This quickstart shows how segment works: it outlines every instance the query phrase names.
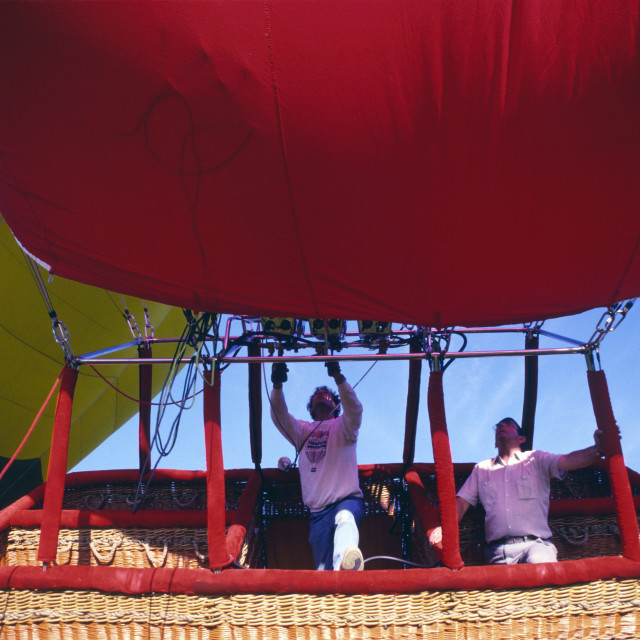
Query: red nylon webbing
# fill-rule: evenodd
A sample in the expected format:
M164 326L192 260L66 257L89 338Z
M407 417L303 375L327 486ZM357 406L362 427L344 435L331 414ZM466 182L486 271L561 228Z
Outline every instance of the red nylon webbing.
M538 388L538 356L525 356L525 374L522 425L527 440L522 444L522 450L527 451L531 450L533 446L533 441ZM527 336L525 343L525 349L537 349L539 346L539 337L537 336Z
M420 388L422 360L411 360L409 364L409 376L405 424L405 436L403 454L403 464L410 464L414 462L416 436L420 394ZM410 353L416 353L420 351L420 345L412 342L410 346Z
M61 509L60 528L98 527L127 528L135 527L156 528L181 527L186 528L204 528L207 524L207 513L203 510L147 510L141 509L134 513L129 510L101 509L93 510ZM11 526L30 527L36 527L41 525L43 515L42 511L35 509L15 510L8 521ZM235 511L228 511L227 516L227 523L231 524L236 518Z
M137 596L148 593L225 594L308 594L316 595L357 594L376 594L419 593L427 588L432 594L437 591L468 590L481 591L491 597L495 589L526 589L543 585L570 585L577 582L588 583L604 579L637 579L640 574L640 564L622 557L596 557L552 563L508 565L471 566L455 572L441 566L433 569L345 571L277 570L225 571L216 576L210 570L166 567L154 568L127 568L107 566L54 566L44 573L40 567L26 566L0 566L0 589L79 590L131 594ZM452 598L447 605L454 607L457 601Z
M248 364L249 398L250 442L252 460L255 465L260 465L262 457L262 401L261 384L262 380L261 369L261 363L257 362ZM260 356L260 345L252 343L248 347L248 356Z
M246 532L250 525L258 496L262 485L262 479L258 471L254 471L249 477L240 498L237 510L231 514L232 519L232 523L229 528L226 539L227 550L232 557L236 558L242 549L242 545Z
M67 366L63 371L57 402L52 437L49 465L44 499L42 523L38 551L38 561L50 563L54 561L56 557L65 482L68 453L69 434L71 419L74 392L78 374L77 370Z
M432 505L427 495L423 484L417 471L410 467L405 474L405 479L412 503L418 517L428 538L434 528L440 526L440 516L436 507ZM442 563L442 541L433 547L434 554L438 561Z
M205 372L204 400L203 398L206 458L208 547L209 551L209 567L214 568L220 568L229 565L233 560L226 548L225 517L225 481L223 463L221 428L220 382L220 372L217 368L213 377L213 385L211 385L211 371Z
M446 421L442 380L442 371L430 373L428 393L428 406L434 458L437 480L437 487L440 504L440 512L442 524L443 548L443 563L448 567L456 569L463 566L459 545L459 533L456 503L456 494L452 459Z
M602 448L606 458L608 472L614 498L623 556L631 560L640 561L640 547L639 532L634 503L627 471L620 443L620 432L615 420L611 404L606 377L603 371L588 371L587 375L597 426L603 433L601 437Z
M150 434L152 387L152 364L144 364L139 366L139 396L140 400L139 409L139 468L141 472L146 468L150 468L150 462L149 458L150 450ZM152 358L152 352L151 345L144 345L138 346L138 353L140 358Z

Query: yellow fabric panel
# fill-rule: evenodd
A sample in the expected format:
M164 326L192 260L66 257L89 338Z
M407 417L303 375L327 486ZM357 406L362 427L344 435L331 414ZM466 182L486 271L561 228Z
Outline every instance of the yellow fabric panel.
M47 309L25 260L7 225L3 222L0 226L0 351L3 360L0 372L0 456L11 457L26 433L64 364L62 348L55 342ZM43 270L42 275L58 318L66 325L70 335L70 345L76 356L134 340L130 330L122 315L118 297L103 290L55 277L51 283ZM75 394L69 453L69 468L74 466L138 411L137 404L118 394L88 366L82 366ZM18 459L41 458L44 476L47 467L56 396L54 396ZM181 334L185 321L181 310L150 302L147 308L157 337L176 337ZM134 398L138 397L138 366L101 366L100 371L117 387ZM136 319L143 336L145 322L142 301L126 297L127 306ZM154 395L159 391L167 371L167 367L159 366L153 369ZM153 345L153 355L172 356L175 345ZM112 355L118 357L137 357L137 349L133 347Z

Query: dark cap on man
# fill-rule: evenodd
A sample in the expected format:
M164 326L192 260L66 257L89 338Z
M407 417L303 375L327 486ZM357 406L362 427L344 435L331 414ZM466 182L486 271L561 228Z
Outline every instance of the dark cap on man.
M525 436L523 430L520 426L513 418L509 417L506 417L502 419L495 425L496 429L500 424L505 423L510 423L514 425L517 429L518 434L522 436Z

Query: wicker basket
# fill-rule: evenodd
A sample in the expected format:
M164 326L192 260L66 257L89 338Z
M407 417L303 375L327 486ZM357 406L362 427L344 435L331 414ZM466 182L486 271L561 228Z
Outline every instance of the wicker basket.
M111 566L137 568L159 567L199 568L207 565L208 543L206 528L94 528L60 529L56 565ZM63 509L84 509L95 511L130 510L136 501L140 511L164 511L206 509L206 488L203 482L158 482L150 486L141 503L136 500L136 483L120 482L65 489ZM0 566L36 565L40 533L40 529L12 526L0 533ZM262 502L259 496L255 504L252 517L237 561L247 567L259 568L264 566L264 537L262 533ZM232 511L236 509L246 481L227 481L225 485L226 509Z
M208 541L206 529L170 528L151 529L145 528L113 529L61 529L56 564L78 566L111 566L137 568L159 567L176 568L199 568L207 566ZM37 556L40 530L13 527L3 533L2 546L4 550L0 559L0 566L25 566L38 564ZM247 531L238 562L253 569L262 566L262 541L258 527L254 525Z
M194 568L206 566L207 542L206 529L176 528L167 529L62 529L60 536L57 565L106 565L128 567L179 567ZM240 561L251 568L313 568L307 543L308 511L302 501L298 474L279 474L275 477L265 478L242 549ZM413 512L401 473L381 469L360 477L365 509L365 520L361 529L364 557L382 555L398 557L432 567L437 561L426 538L422 525ZM554 540L561 560L600 556L618 556L621 551L616 521L613 515L584 516L574 515L549 518ZM98 510L129 509L136 501L136 483L112 482L66 489L64 499L64 508ZM203 481L157 482L150 486L138 508L142 511L163 510L206 509L206 488ZM0 565L37 565L38 530L13 527L0 533ZM553 499L609 496L610 490L607 475L593 468L570 473L568 480L551 484ZM483 551L484 547L483 522L480 511L476 518L468 517L460 523L460 548L465 565L484 565ZM236 509L246 481L226 480L226 509ZM422 477L427 494L432 504L437 504L436 477L425 472ZM401 568L398 563L375 561L368 568ZM461 486L466 476L458 474L456 484ZM292 537L300 542L294 551Z
M134 505L140 510L172 511L177 510L207 510L207 495L204 480L196 481L183 481L175 480L167 482L154 482L142 492L134 482L110 482L74 487L67 487L64 493L62 509L102 510L130 510ZM236 508L247 481L225 479L226 508L232 510ZM41 503L35 505L35 508L43 508Z
M86 591L42 592L20 590L0 592L0 635L5 640L44 638L48 640L121 640L125 638L204 640L227 639L364 639L487 640L545 638L634 640L640 636L640 580L608 580L575 586L502 591L466 591L428 592L400 595L264 595L202 596L151 594L132 596Z
M495 640L525 638L635 639L640 636L640 580L610 580L565 586L524 589L468 591L449 590L402 594L311 595L302 593L275 595L260 594L200 595L149 593L130 595L88 590L65 591L12 589L0 591L0 639L94 640L122 640L132 638L198 640L224 638L253 639L411 638L441 640ZM62 529L57 564L102 565L134 567L202 567L208 546L205 529L174 528L170 529ZM400 471L373 473L361 478L367 518L385 528L386 544L393 540L402 556L429 565L435 562L418 518L414 518ZM265 567L265 533L273 524L307 520L297 478L283 474L274 480L265 479L239 560L248 567ZM551 518L550 523L561 559L620 554L614 516L565 516ZM84 487L65 493L65 508L123 509L135 495L135 485L114 482L107 486ZM203 483L166 483L152 488L141 508L190 509L207 507ZM40 531L15 527L3 532L3 565L35 565ZM482 564L483 531L482 518L462 520L461 548L466 564ZM227 509L238 505L244 482L227 484ZM560 497L584 489L573 485L559 488ZM596 482L596 496L609 491L604 482ZM586 475L589 495L595 495ZM278 542L287 545L286 535Z
M101 565L136 568L159 567L197 568L205 566L208 548L206 530L180 527L154 529L140 528L100 528L61 529L56 564L95 566ZM275 479L265 479L238 560L244 566L255 568L314 568L307 542L308 512L302 501L298 475L279 474ZM63 508L97 511L129 510L137 503L139 511L206 509L206 487L202 481L153 483L146 491L142 503L136 493L136 483L114 482L65 489ZM366 527L362 539L366 555L381 555L406 556L406 529L399 519L408 517L406 492L401 478L381 471L362 478L361 483L364 496ZM0 566L36 565L40 530L14 526L0 533ZM246 482L226 480L226 510L236 510ZM397 568L399 565L376 561L375 568ZM265 547L265 540L269 540L269 552Z

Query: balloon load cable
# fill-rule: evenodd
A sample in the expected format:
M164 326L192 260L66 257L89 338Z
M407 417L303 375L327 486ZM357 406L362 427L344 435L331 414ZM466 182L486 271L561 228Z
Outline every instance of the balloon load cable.
M183 400L178 401L176 400L161 402L147 401L136 398L124 392L106 378L95 366L90 364L90 368L94 370L100 378L101 378L113 389L119 394L128 399L138 404L157 406L165 404L170 405L182 405ZM184 399L185 400L189 400L194 398L198 395L203 392L202 388Z

